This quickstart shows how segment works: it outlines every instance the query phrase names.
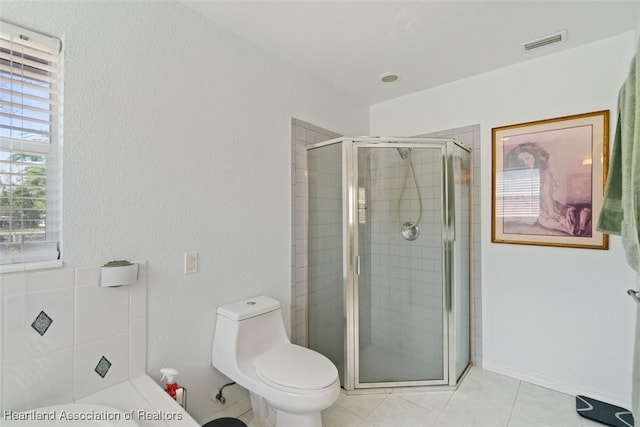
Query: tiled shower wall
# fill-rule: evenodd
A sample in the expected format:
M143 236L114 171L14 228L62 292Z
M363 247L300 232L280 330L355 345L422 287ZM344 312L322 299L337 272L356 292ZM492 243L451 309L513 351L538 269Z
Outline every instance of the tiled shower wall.
M119 287L99 287L100 267L66 268L0 275L0 303L4 309L0 320L0 331L2 335L2 350L0 354L0 410L21 411L45 406L70 402L122 382L146 372L147 262L138 262L138 279L136 283Z
M310 210L307 220L307 239L309 243L307 253L307 268L309 284L307 291L307 346L325 355L336 364L340 373L344 358L343 350L345 333L344 320L345 308L343 281L344 240L343 235L343 207L342 174L343 166L342 144L335 144L310 151L307 158L308 188L308 205Z
M292 341L301 345L308 345L307 328L307 296L306 216L307 197L306 166L306 145L340 137L341 135L297 119L292 119L292 305L291 309L292 317ZM480 177L480 125L474 125L461 128L451 129L419 136L438 137L451 137L468 147L472 147L473 160L472 183L472 203L471 294L472 303L470 308L471 312L471 355L473 363L477 365L481 362L482 348L481 287L480 228L480 181L476 177Z
M292 274L291 341L300 345L308 346L307 327L307 277L308 271L307 258L307 167L306 146L342 136L336 133L297 119L293 118L292 123L292 204Z

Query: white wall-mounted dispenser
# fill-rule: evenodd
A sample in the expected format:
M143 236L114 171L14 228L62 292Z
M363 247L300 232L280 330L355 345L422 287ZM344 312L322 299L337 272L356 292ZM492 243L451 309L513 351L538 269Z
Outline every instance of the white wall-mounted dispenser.
M138 264L123 260L121 261L110 261L101 267L100 284L101 287L116 287L135 283L138 278Z

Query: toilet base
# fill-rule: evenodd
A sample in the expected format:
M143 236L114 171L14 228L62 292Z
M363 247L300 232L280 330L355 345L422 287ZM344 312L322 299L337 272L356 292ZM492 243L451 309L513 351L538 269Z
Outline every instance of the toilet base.
M317 412L309 414L295 414L284 412L278 411L276 423L276 427L298 427L302 426L315 427L322 427L321 413Z
M319 411L308 413L292 413L280 410L269 405L265 399L253 393L250 393L252 409L254 414L254 419L250 422L249 427L322 427L321 413Z

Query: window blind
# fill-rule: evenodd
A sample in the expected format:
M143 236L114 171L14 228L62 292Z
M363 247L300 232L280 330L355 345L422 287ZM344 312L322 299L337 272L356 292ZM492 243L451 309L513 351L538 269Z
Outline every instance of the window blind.
M60 109L61 89L59 68L61 43L57 39L43 35L0 21L0 266L48 261L60 259L59 242L61 232L59 155L60 147Z

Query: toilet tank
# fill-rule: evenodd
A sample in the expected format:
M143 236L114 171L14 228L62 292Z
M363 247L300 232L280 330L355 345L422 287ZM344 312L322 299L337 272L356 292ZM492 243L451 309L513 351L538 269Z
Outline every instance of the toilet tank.
M257 296L248 299L224 305L218 307L217 314L234 321L238 321L243 320L264 314L276 310L280 308L280 303L276 300L267 296Z
M212 354L212 362L215 367L224 373L228 369L234 369L238 365L245 361L256 357L272 347L289 342L284 326L280 304L277 300L266 296L259 296L236 302L218 307Z

